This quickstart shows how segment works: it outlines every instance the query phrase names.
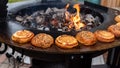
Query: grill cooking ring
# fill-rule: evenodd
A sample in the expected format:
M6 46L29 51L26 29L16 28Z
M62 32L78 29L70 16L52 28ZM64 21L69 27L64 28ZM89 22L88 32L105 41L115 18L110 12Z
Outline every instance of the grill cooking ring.
M6 27L5 29L3 28L0 29L0 31L2 34L1 38L7 41L1 41L6 43L8 44L12 47L15 47L17 51L21 51L19 50L21 49L25 50L25 54L31 56L34 56L36 54L37 55L38 53L41 54L39 53L44 54L42 53L49 54L83 54L102 51L103 50L107 50L107 49L119 46L120 42L118 42L120 39L116 39L115 42L111 43L102 43L98 42L95 46L89 47L82 46L81 44L78 44L82 47L78 48L74 48L69 50L66 50L59 48L53 44L52 47L51 47L47 49L43 49L34 47L29 43L25 44L21 44L15 43L10 39L10 36L15 32L22 29L28 29L32 31L37 34L38 33L40 32L45 33L51 34L53 37L64 34L64 33L67 34L71 34L71 32L53 32L45 31L37 30L32 28L28 28L20 25L20 24L15 23L13 20L13 22L11 21L7 21L9 22L5 25L2 26ZM105 11L103 10L101 10L102 12L99 11L101 15L102 15L104 19L103 23L99 26L91 30L89 30L93 32L99 29L105 29L110 25L115 23L116 22L112 19L117 15L115 14L119 14L120 12L116 10L110 9L109 8L107 12L103 12ZM18 7L15 8L10 10L9 11L9 12L16 13L18 11L20 11L16 8L19 8ZM26 6L23 6L25 7L31 5L32 7L32 4L27 5L26 3ZM20 8L24 8L23 7L22 5ZM100 9L97 8L96 10L100 10ZM11 10L15 10L15 9L16 9L18 10L14 11ZM95 9L94 7L91 8ZM31 53L32 53L32 55L30 54ZM34 3L33 5L35 5ZM38 5L37 3L36 5ZM45 3L44 5L46 5ZM35 53L34 55L33 54L34 53Z

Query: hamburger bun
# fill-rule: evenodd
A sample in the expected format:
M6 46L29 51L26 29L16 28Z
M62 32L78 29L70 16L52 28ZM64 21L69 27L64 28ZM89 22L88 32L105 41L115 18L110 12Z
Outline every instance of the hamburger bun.
M58 47L66 49L69 49L77 46L78 44L78 43L75 37L68 35L61 35L57 37L55 41L55 43Z
M88 46L95 44L97 40L94 34L95 33L93 33L89 31L82 31L78 33L77 32L76 38L80 43Z
M108 31L112 32L116 37L120 37L120 25L118 24L114 25L112 25L108 27Z
M48 34L42 33L37 34L35 37L33 37L31 41L32 45L38 47L43 48L47 48L51 46L54 42L54 40L52 36Z
M16 42L21 43L26 43L30 41L34 36L34 33L28 30L18 30L20 31L16 31L12 36L11 39Z
M115 18L116 23L117 22L120 22L120 15L117 15Z
M120 26L120 22L119 22L115 24L118 26Z
M98 40L102 42L112 42L116 39L115 38L114 34L108 31L102 30L97 30L95 33L95 35L97 39Z

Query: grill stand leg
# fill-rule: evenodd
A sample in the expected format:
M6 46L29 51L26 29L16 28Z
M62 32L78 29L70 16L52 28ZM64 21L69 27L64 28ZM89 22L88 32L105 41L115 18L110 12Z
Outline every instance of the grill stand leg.
M107 63L110 67L111 68L120 68L120 47L115 47L117 48L114 48L110 50L109 51L108 56Z
M66 68L91 68L91 66L92 58L90 58L86 56L72 56L70 57L69 57L66 64L68 64L68 67Z
M58 62L60 61L56 62L46 61L35 59L33 57L32 62L32 67L30 68L91 68L91 64L92 58L90 58L82 56L67 56L66 58L65 56L65 61L62 61Z

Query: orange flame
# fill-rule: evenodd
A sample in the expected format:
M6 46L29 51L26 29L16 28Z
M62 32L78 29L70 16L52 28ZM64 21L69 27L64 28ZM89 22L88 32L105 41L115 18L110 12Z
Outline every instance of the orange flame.
M66 20L69 20L70 18L70 14L67 10L69 8L70 4L67 4L65 8L66 9L65 16L66 16Z
M66 20L70 20L71 24L70 22L69 28L75 27L76 30L78 30L86 25L82 23L81 24L80 11L80 5L78 4L76 4L72 7L75 8L77 10L76 15L74 15L70 14L67 10L65 13L66 17ZM68 9L69 5L70 4L67 4L66 9Z
M71 4L67 4L65 8L65 9L69 9L68 8L70 5Z

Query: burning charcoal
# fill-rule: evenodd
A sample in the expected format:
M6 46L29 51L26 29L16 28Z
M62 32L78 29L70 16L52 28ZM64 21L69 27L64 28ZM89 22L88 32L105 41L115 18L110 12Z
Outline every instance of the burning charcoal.
M28 20L32 20L34 18L30 16L29 15L26 19Z
M57 16L62 17L64 17L64 15L65 17L64 12L57 12Z
M21 22L19 23L28 27L35 28L39 30L52 31L64 31L62 32L71 31L76 31L75 28L75 26L73 22L70 21L72 20L70 20L72 16L75 17L77 13L76 14L76 9L74 9L74 8L70 6L67 10L69 11L67 12L65 8L61 9L55 7L53 8L48 8L45 10L36 11L32 14L30 15L20 16L16 16L16 20L19 22ZM100 17L93 14L95 13L90 14L86 14L86 11L85 13L82 11L84 13L80 14L81 22L85 24L86 26L77 30L77 31L88 30L89 30L101 24L101 18L98 18Z
M50 25L54 25L52 26L56 27L58 26L58 21L56 19L52 19L50 23L52 24Z
M26 24L28 21L26 19L21 22L24 24Z
M30 25L30 27L35 28L37 27L37 24L33 22L31 22Z
M52 16L48 14L44 15L45 17L44 18L46 22L50 22L50 21L52 18Z
M51 30L47 27L43 30L48 31L49 31Z
M53 14L52 17L53 19L57 18L57 14Z
M24 19L28 19L26 18L30 16L26 14L24 17Z
M44 25L43 30L44 32L46 28L46 27Z
M63 12L63 13L67 10L63 9L58 9L60 10L56 12Z
M62 28L62 23L58 23L58 28Z
M93 23L93 26L91 27L96 27L101 24L99 19L100 18L96 16L95 19L95 21L91 23Z
M64 13L62 11L61 13L57 13L57 16L64 17L65 17Z
M48 9L45 11L45 14L48 14L54 11L50 8L46 8Z
M66 26L62 28L63 33L64 32L68 31L68 27Z
M40 26L36 28L39 30L43 30L44 28L45 27L40 27Z
M88 24L89 22L83 19L81 19L81 22L85 23L83 24Z
M50 8L55 12L61 10L55 7L54 8Z
M45 14L44 10L42 10L38 12L40 13L38 14Z
M51 9L55 12L65 12L65 9L59 9L55 7Z
M63 30L58 28L58 31L62 31Z
M85 20L87 20L89 22L94 22L95 20L95 19L91 14L87 14Z
M21 16L16 16L16 20L20 22L21 22L25 19Z
M42 24L38 26L40 27L41 28L45 27L46 26Z
M60 22L58 23L64 23L65 21L65 16L60 14L58 15L57 13L57 17L54 19L56 19Z
M40 16L37 16L35 19L36 23L41 24L45 21L45 18Z
M30 27L31 24L32 23L25 20L22 22L20 23L25 26Z
M97 26L103 23L100 22L100 19L97 15L95 18L95 22Z
M35 17L39 15L40 14L38 10L37 12L34 12L31 16L31 17Z
M26 16L28 17L24 17L24 24L25 22L29 22L33 21L33 18L31 16Z
M87 26L86 28L87 30L91 30L93 28L91 26Z
M81 27L80 30L78 30L76 31L86 30L86 27Z
M87 23L88 26L90 26L94 24L90 22L91 23Z

